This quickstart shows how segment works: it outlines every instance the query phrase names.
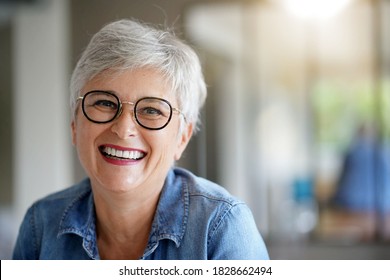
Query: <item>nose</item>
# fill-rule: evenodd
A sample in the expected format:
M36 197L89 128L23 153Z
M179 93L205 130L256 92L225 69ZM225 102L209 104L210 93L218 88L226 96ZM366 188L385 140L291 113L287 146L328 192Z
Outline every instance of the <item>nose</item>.
M126 139L130 137L135 136L137 132L137 124L134 117L133 111L128 109L129 108L122 108L122 111L120 115L114 120L112 125L111 130L114 133L121 139Z

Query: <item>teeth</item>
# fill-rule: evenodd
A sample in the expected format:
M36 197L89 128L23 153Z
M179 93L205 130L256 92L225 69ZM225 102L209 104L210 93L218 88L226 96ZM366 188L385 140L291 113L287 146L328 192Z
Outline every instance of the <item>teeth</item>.
M144 155L145 154L139 151L124 151L115 149L111 147L104 147L104 152L109 155L121 158L132 159L134 160L142 158Z

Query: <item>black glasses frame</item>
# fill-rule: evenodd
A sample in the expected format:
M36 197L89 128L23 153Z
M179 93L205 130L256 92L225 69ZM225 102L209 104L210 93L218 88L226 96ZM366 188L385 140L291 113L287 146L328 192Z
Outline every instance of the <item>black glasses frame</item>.
M76 99L82 101L82 110L85 117L90 121L94 123L101 124L108 123L118 118L122 114L123 110L123 104L128 104L133 106L133 116L138 125L146 129L151 130L160 130L166 127L170 122L172 118L173 112L177 112L183 116L185 121L187 121L183 113L179 109L172 107L169 101L162 98L156 97L144 97L140 99L135 102L126 101L122 101L113 93L109 91L94 90L86 93L82 96L80 96ZM161 127L153 128L144 125L138 120L136 110L137 106L140 102L144 100L149 100L147 99L154 100L159 100L167 104L170 109L170 113L168 118L165 124ZM118 106L117 111L114 116L110 119L106 121L97 121L89 117L85 109L85 101L87 96L94 93L102 93L114 97L117 102Z

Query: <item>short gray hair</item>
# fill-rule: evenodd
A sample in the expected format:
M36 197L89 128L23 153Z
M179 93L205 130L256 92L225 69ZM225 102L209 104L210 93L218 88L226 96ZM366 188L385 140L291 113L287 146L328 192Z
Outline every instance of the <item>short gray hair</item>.
M154 68L160 71L171 84L177 98L179 108L186 117L187 121L193 124L196 132L199 122L199 112L204 103L207 93L206 87L199 59L194 50L168 30L158 29L149 25L132 20L125 19L110 23L95 34L82 54L72 74L70 86L71 95L70 102L73 119L76 112L77 99L86 83L99 74L106 70L120 71L148 67Z

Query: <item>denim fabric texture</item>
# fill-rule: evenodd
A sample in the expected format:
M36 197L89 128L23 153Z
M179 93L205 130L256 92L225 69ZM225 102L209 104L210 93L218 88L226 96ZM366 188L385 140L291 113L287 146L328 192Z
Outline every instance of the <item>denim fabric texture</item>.
M205 179L197 177L185 169L174 168L169 172L165 182L156 211L148 243L141 259L149 260L168 259L265 259L269 258L265 244L257 228L251 212L246 204L230 195L225 189ZM21 225L13 256L14 259L100 259L99 255L95 225L95 215L93 195L89 179L85 180L65 190L58 192L36 202L28 210Z

